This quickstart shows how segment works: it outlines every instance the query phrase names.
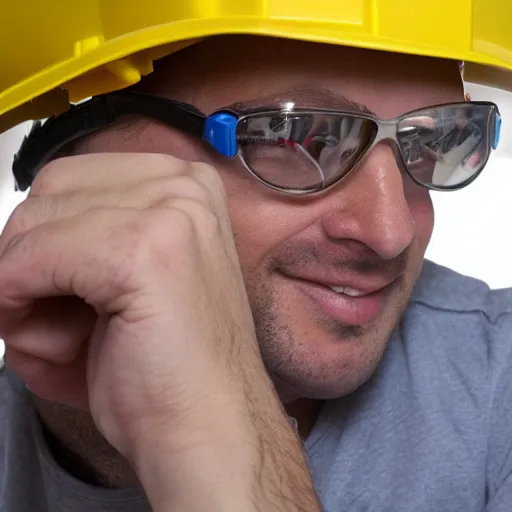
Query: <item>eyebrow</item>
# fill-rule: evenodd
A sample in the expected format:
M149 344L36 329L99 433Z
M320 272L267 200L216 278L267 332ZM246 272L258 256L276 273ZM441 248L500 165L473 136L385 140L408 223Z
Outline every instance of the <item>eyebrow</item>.
M231 104L227 108L243 113L249 111L253 110L282 108L286 103L291 102L298 108L315 108L338 109L345 110L372 115L377 115L365 105L351 100L345 96L331 90L323 88L299 87L293 87L271 95L256 98Z

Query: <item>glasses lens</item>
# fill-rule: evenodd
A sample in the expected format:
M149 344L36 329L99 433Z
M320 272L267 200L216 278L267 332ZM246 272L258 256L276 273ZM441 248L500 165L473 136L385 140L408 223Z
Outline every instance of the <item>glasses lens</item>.
M241 149L241 156L248 169L262 181L280 189L288 191L304 192L320 190L332 184L352 169L370 145L376 135L377 127L373 121L355 116L315 112L277 113L253 114L242 119L238 125L237 139Z
M418 111L400 121L398 125L397 137L403 160L409 173L418 183L441 189L459 188L469 183L478 175L485 165L490 155L492 123L495 111L493 105L465 103Z

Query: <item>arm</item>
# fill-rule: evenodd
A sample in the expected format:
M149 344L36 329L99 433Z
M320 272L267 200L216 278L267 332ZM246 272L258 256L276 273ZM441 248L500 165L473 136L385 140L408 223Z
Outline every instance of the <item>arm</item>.
M229 219L222 183L214 168L165 156L141 154L100 154L57 160L40 173L31 190L31 197L17 209L0 238L0 334L6 339L8 364L38 397L90 411L100 433L132 464L156 512L179 511L315 512L319 508L300 443L288 422L262 361Z
M284 418L276 418L277 423L273 427L254 429L246 435L241 435L243 428L236 428L234 422L226 421L210 431L209 442L179 453L165 444L165 430L157 437L162 443L150 443L146 448L142 448L135 464L139 476L155 512L179 511L246 512L321 512L317 501L300 442ZM180 474L178 481L170 475Z

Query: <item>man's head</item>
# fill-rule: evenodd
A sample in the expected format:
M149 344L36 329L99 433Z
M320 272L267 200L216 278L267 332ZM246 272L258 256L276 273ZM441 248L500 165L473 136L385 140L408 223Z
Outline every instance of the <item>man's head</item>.
M392 145L383 142L372 149L352 172L325 193L297 198L283 195L264 186L250 175L239 160L216 156L205 144L171 128L144 119L103 131L79 143L78 152L121 151L167 152L182 159L207 161L217 168L225 184L235 237L265 363L285 401L299 397L328 398L347 394L362 384L371 374L381 358L390 335L400 319L416 281L433 227L434 217L428 189L419 187L401 171ZM297 107L369 110L384 120L407 112L437 104L463 101L464 96L457 62L333 46L254 37L218 37L189 48L157 64L156 71L139 85L143 91L185 101L208 113L231 104L247 107L276 106L292 101ZM336 293L329 286L339 287Z

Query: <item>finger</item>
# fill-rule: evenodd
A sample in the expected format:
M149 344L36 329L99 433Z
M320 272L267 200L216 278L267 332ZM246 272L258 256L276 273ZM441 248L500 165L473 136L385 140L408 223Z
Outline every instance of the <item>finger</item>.
M118 207L142 209L148 208L169 198L181 197L187 199L194 199L210 206L211 209L220 209L227 220L227 210L222 201L217 197L215 192L211 192L207 187L218 188L217 184L210 185L211 179L204 184L189 175L177 175L175 176L161 176L133 185L119 187L115 190L104 190L96 193L86 192L74 192L64 195L57 195L30 197L17 206L7 223L0 239L0 255L12 240L27 230L52 220L64 219L83 214L93 209L101 207Z
M10 349L53 364L67 364L75 359L83 344L89 337L94 327L97 315L92 308L75 297L54 297L47 299L39 300L33 303L30 308L23 308L23 312L17 311L14 316L11 311L4 313L0 312L0 324L2 324L2 336L6 345Z
M76 408L88 411L89 405L86 382L86 354L81 354L71 363L63 366L49 363L18 351L8 348L5 355L7 365L17 376L23 382L27 385L31 392L43 399L54 401Z
M34 228L20 237L17 242L4 251L0 258L0 311L3 318L11 312L28 307L36 298L76 295L97 308L106 308L107 313L118 312L118 302L128 294L153 286L161 287L162 276L169 272L177 253L179 262L186 261L192 235L190 231L191 219L178 210L142 211L124 208L108 209L90 210L87 215L78 215L69 219L54 221Z
M187 166L186 162L165 154L133 153L102 153L100 154L88 154L62 158L52 161L40 170L31 187L29 195L33 197L44 195L70 194L80 192L93 192L118 189L127 186L133 186L154 178L182 174Z

